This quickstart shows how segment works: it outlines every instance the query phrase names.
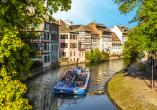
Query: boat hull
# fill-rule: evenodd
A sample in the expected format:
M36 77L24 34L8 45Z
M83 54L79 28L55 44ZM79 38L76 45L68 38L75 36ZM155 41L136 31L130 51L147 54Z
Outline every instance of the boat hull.
M87 90L88 89L83 88L85 89L78 88L80 89L72 88L54 88L54 93L57 94L72 94L77 95L86 94Z

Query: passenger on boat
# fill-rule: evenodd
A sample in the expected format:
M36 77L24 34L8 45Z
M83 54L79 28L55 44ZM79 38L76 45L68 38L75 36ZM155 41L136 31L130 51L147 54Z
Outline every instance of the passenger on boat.
M83 87L84 85L82 81L77 81L76 84L77 87Z

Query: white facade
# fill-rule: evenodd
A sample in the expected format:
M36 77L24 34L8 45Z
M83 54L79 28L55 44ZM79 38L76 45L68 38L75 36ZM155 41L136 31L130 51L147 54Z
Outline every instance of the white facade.
M109 52L111 50L112 46L112 36L110 35L103 35L101 39L100 37L100 51L108 52L107 51Z
M112 32L114 32L120 40L123 45L127 40L128 38L128 36L126 35L127 31L125 32L126 31L122 28L126 28L128 27L120 26L113 26L115 27L111 28ZM123 29L120 29L121 28Z
M122 31L117 27L119 26L113 26L115 27L111 28L112 32L113 32L117 35L121 42L122 44L123 42L123 35Z
M92 38L92 48L93 50L97 48L100 49L100 38Z
M90 32L79 32L79 42L82 43L81 47L85 49L87 50L85 51L90 51L92 47L92 43L91 34Z
M112 55L121 55L122 53L122 49L123 51L122 45L117 42L119 41L113 41L111 52ZM118 43L115 43L116 42Z

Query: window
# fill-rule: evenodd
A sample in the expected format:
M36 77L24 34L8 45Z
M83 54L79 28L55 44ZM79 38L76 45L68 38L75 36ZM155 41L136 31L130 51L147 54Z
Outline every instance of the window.
M66 57L66 52L62 52L62 57Z
M75 57L75 50L73 54L74 54Z
M61 43L61 48L68 48L68 43Z
M33 45L35 49L40 50L41 45L39 44L41 43L38 43Z
M48 32L47 35L47 40L49 40L49 36L50 37Z
M52 41L56 41L57 39L57 35L55 34L51 34L51 39Z
M79 43L79 47L77 48L81 48L82 47L81 43Z
M70 43L70 48L77 48L77 43Z
M44 56L44 61L46 64L47 60L47 56Z
M54 46L52 44L52 50L54 50Z
M70 53L70 56L72 56L72 50Z
M105 32L102 34L107 35L111 35L111 32Z
M61 39L68 39L68 35L66 34L62 34L60 35Z
M48 62L50 62L50 56L48 54Z
M45 43L43 44L44 46L44 50L48 51L49 49L49 43Z
M46 39L46 35L47 36L45 31L44 34L44 39Z
M48 34L50 33L44 32L44 40L49 40L50 35Z
M49 23L45 22L44 27L45 30L49 30Z
M77 41L77 36L75 35L73 35L73 39L76 39Z
M45 55L44 58L44 63L50 62L50 55Z
M70 35L70 39L73 39L73 37L74 36Z
M72 35L71 33L70 38L71 39L77 39L77 35Z

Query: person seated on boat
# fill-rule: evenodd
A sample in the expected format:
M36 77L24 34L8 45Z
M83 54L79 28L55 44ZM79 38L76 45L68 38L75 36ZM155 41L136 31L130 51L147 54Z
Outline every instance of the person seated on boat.
M64 81L60 81L59 84L59 86L64 86Z
M60 81L61 79L61 81L65 80L65 76L62 76L64 77L61 77Z
M77 81L76 84L77 87L82 87L84 85L82 81Z
M82 74L82 81L85 83L87 77L88 76L84 74L83 76Z

